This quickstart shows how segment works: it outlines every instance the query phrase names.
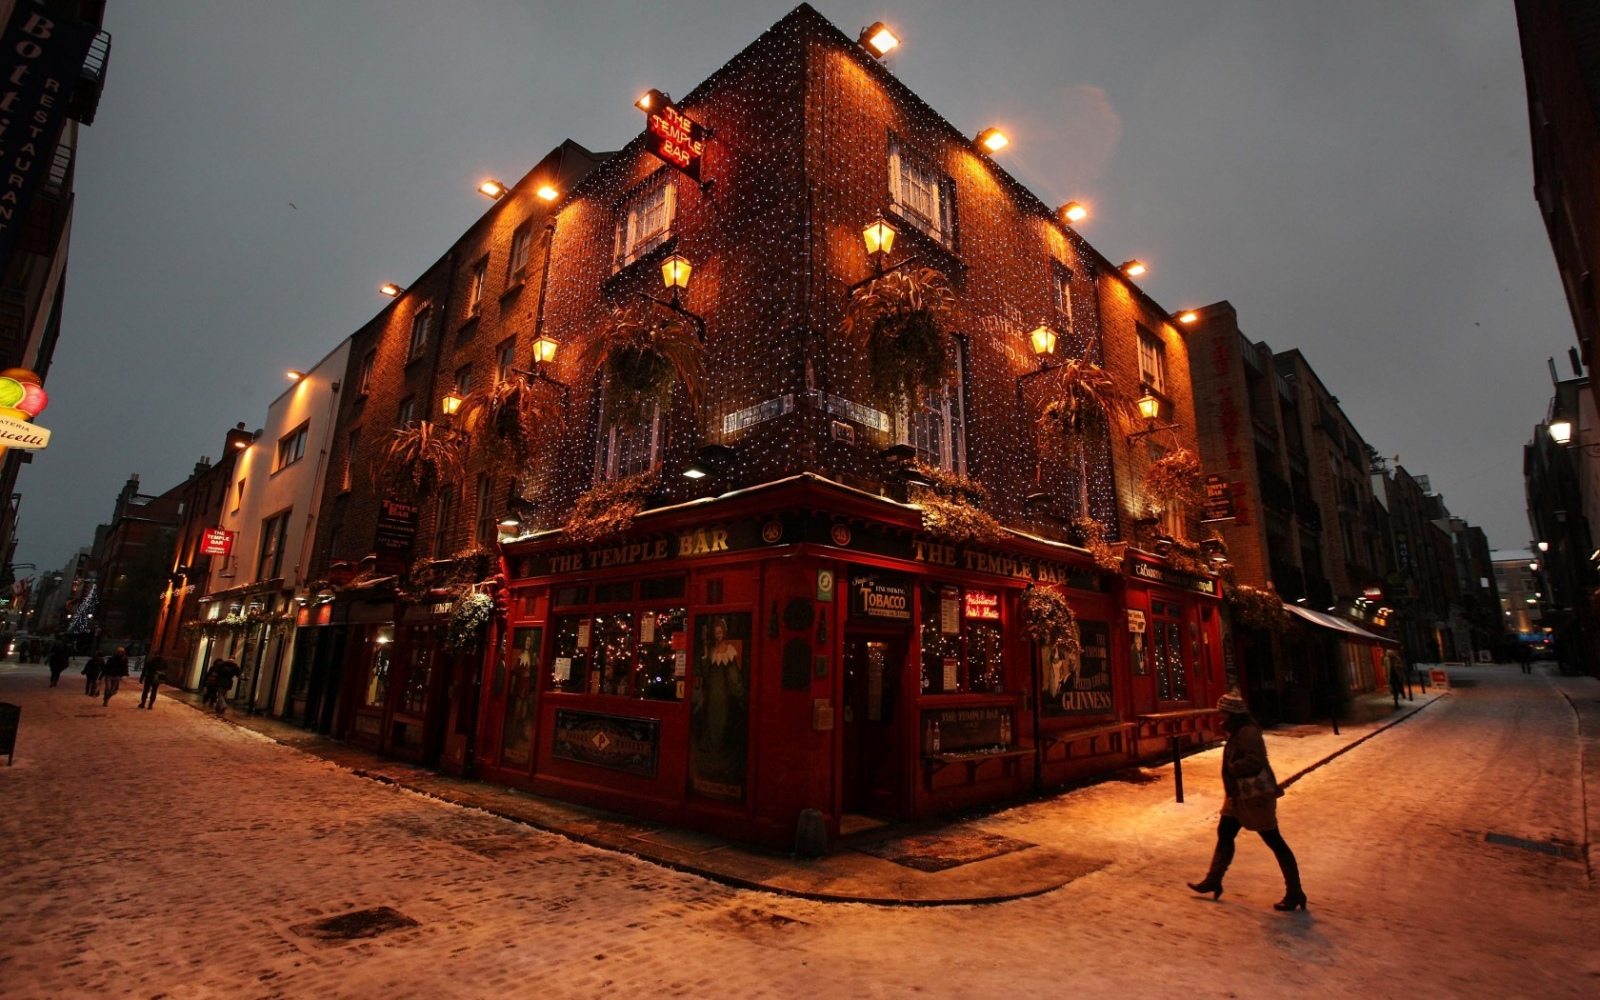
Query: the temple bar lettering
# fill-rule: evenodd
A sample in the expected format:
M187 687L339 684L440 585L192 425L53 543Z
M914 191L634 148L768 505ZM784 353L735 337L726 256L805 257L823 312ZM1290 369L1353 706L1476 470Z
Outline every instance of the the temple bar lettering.
M691 120L672 104L663 102L659 109L651 111L648 118L647 139L649 151L672 165L697 182L701 180L701 162L705 147L706 131L703 126Z

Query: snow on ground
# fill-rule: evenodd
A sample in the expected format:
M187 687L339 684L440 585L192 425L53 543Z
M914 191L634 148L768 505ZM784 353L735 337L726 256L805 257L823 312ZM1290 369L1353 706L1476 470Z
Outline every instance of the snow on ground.
M1471 667L1475 681L1301 778L1280 803L1283 832L1300 857L1311 910L1287 916L1269 908L1283 891L1270 852L1247 832L1219 903L1193 896L1181 883L1204 874L1219 802L1216 751L1185 760L1186 804L1173 803L1169 767L1147 783L1111 782L974 821L981 828L1112 863L1052 894L1003 904L910 910L821 903L726 887L369 781L169 701L146 713L127 689L106 709L69 682L48 690L42 668L1 664L0 699L24 705L16 766L0 769L0 990L5 996L280 997L630 997L1347 996L1580 997L1600 993L1599 910L1583 862L1485 842L1485 833L1582 845L1585 838L1576 722L1557 684L1600 698L1595 682L1524 676L1511 667ZM386 905L417 924L356 941L318 941L304 932L318 918ZM1275 769L1285 776L1330 753L1327 734L1270 736Z

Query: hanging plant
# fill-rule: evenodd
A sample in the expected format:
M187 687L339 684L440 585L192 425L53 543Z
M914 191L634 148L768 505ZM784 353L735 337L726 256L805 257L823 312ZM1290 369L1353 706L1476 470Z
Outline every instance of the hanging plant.
M1030 638L1042 648L1057 648L1069 655L1077 655L1082 648L1078 622L1064 595L1053 589L1036 586L1030 586L1023 591L1022 602L1025 629Z
M222 633L243 631L251 625L250 620L241 614L231 614L222 618L213 620L207 623L218 632Z
M475 591L470 591L461 595L451 607L450 621L445 643L450 650L460 651L470 648L478 642L493 613L494 599L488 594Z
M987 500L987 490L982 484L966 476L918 463L912 467L921 482L915 482L908 488L908 500L921 508L923 528L931 533L959 543L987 543L996 541L1004 536L1004 530L998 520L978 506Z
M395 492L410 496L429 492L437 483L459 481L463 476L462 440L455 433L443 430L428 421L417 421L394 430L378 461L379 478Z
M1225 596L1236 623L1244 627L1276 633L1283 633L1291 623L1290 614L1270 582L1264 589L1242 584L1227 588Z
M931 267L887 273L854 291L841 324L844 333L866 349L872 391L877 397L916 406L923 392L941 389L949 380L952 369L948 339L943 328L943 317L953 308L954 296L944 275Z
M1119 572L1122 567L1121 543L1112 543L1107 540L1107 533L1104 524L1096 518L1087 515L1074 518L1071 524L1082 539L1082 547L1090 552L1096 564L1100 569L1112 572Z
M508 377L487 388L470 392L462 404L463 424L474 439L494 457L509 459L519 465L526 465L534 452L534 443L545 428L559 429L561 416L557 398L552 392L541 391L520 374L510 373Z
M649 496L658 486L658 473L646 472L621 479L596 482L590 489L579 497L564 528L567 538L573 542L586 543L625 531L643 508Z
M675 386L682 384L692 409L698 407L702 378L702 348L691 321L648 300L616 308L609 326L587 343L582 356L583 369L602 372L604 408L603 421L636 428L650 419L653 409L668 409Z
M1210 569L1199 545L1179 539L1172 539L1170 549L1165 557L1170 568L1176 571L1197 576L1205 575Z
M1146 467L1144 482L1146 495L1153 505L1163 510L1179 504L1192 508L1197 507L1203 502L1205 495L1203 471L1199 460L1189 449L1179 446Z
M1052 369L1046 380L1046 397L1037 420L1046 446L1063 452L1076 468L1079 494L1078 513L1082 517L1090 512L1088 465L1090 436L1103 429L1129 427L1138 412L1133 399L1106 370L1083 358L1072 358Z

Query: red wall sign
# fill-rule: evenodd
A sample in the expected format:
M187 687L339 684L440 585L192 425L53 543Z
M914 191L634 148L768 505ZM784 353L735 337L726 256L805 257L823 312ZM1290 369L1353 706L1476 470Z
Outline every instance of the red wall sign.
M236 532L219 528L208 529L201 535L200 552L204 555L217 555L226 556L230 555Z
M1000 621L999 596L996 592L973 589L967 589L964 596L964 616L969 619Z
M648 113L647 144L652 153L679 169L697 182L701 180L700 171L701 161L705 146L706 129L681 113L675 105L663 102L660 107Z

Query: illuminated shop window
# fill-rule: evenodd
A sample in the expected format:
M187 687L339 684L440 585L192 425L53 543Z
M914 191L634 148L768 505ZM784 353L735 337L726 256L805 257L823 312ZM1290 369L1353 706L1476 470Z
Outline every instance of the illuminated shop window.
M946 247L955 248L955 233L954 185L949 177L935 167L931 158L912 148L896 137L891 137L889 148L889 173L891 204L896 215L918 230Z
M1165 602L1152 600L1148 642L1157 680L1158 696L1161 701L1187 701L1189 697L1187 686L1187 662L1185 656L1180 606Z
M1002 642L1000 595L997 591L951 585L931 585L923 587L921 640L922 650L921 691L925 694L945 694L998 692L1002 690Z
M672 236L676 204L675 185L664 168L627 196L619 209L615 238L614 269L620 270L666 242Z
M679 607L609 610L556 618L555 652L550 674L550 686L552 691L663 701L682 701L687 671L688 652L685 608Z

